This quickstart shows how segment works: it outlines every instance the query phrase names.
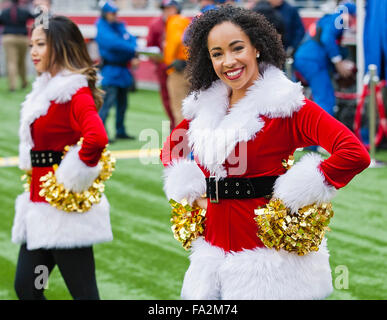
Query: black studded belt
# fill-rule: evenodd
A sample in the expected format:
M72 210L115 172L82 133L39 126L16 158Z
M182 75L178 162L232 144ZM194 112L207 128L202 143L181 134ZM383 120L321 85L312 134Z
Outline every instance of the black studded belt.
M62 160L63 152L53 151L49 150L37 151L32 151L31 149L30 153L31 157L31 163L32 167L49 167L54 165L55 164L60 164L61 160Z
M209 198L211 203L218 203L220 199L244 199L259 198L268 196L270 197L273 191L274 184L278 176L267 176L252 178L226 178L216 181L215 177L213 176L206 178L206 197Z

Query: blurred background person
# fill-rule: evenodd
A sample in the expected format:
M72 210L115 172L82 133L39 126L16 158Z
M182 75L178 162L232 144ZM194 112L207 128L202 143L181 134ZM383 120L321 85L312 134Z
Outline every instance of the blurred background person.
M267 0L258 0L252 8L252 10L265 16L266 19L275 27L276 31L280 34L282 42L283 44L284 42L285 26L284 21L281 14L276 10L274 8Z
M386 79L387 71L387 1L383 0L367 0L366 5L366 13L364 27L364 43L365 65L367 71L370 64L376 64L380 78Z
M154 57L150 56L150 59L155 63L156 69L156 73L158 80L160 88L160 92L161 100L170 122L170 129L172 130L176 126L171 108L170 103L169 95L167 87L167 67L162 58ZM149 27L147 38L147 47L158 47L162 53L163 49L163 44L165 37L165 29L169 11L161 4L162 13L160 17L155 18L152 22Z
M354 17L356 13L356 6L351 3L342 4L347 8L348 14L340 12L325 15L309 28L306 38L297 50L294 56L294 67L307 82L311 89L313 100L332 116L334 116L336 102L333 84L332 85L330 72L336 70L343 78L347 78L353 74L354 68L354 63L348 60L344 60L343 48L339 45L345 29L337 23L342 19L346 19L350 17Z
M34 19L34 15L26 9L20 6L18 0L12 0L11 6L2 11L0 15L0 24L4 26L2 41L4 48L6 61L8 81L8 85L11 92L16 90L17 84L17 79L21 78L21 87L26 88L28 84L26 66L26 56L28 47L27 24L28 20Z
M269 0L270 4L275 8L275 10L281 14L285 28L284 33L283 41L285 50L288 56L291 56L298 47L303 39L305 33L305 29L297 9L284 0Z
M368 70L369 64L375 64L377 67L379 78L385 80L387 76L387 0L368 0L366 3L366 12L364 26L364 40L365 70ZM385 86L383 89L384 104L386 109L385 111L387 114L387 89ZM380 148L387 149L387 140L385 136L378 147ZM387 123L385 125L387 128Z
M247 9L252 10L259 0L246 0L244 3L244 7Z
M43 7L48 11L46 12L51 12L51 8L52 2L51 0L33 0L33 7L35 8L39 7Z
M229 5L234 6L241 1L239 0L217 0L217 3L220 5Z
M167 84L170 100L170 104L173 115L175 125L177 125L184 119L181 111L182 105L182 101L187 95L189 91L189 84L184 74L184 70L186 65L187 55L187 50L183 43L184 33L190 22L188 18L181 15L181 3L175 0L163 0L161 7L167 16L166 27L164 53L164 62L167 66Z
M101 69L102 81L102 87L105 92L104 102L99 114L106 127L106 120L108 116L110 108L116 104L116 120L115 124L116 130L116 139L135 139L135 137L127 133L124 123L125 119L125 115L128 105L128 90L134 84L134 79L128 65L135 57L135 53L137 45L136 38L127 32L125 24L119 21L117 17L118 8L112 1L107 1L101 4L101 17L96 21L97 29L97 33L96 40L102 61ZM114 141L109 137L110 142Z
M203 13L209 10L215 9L217 8L215 0L199 0L200 12Z

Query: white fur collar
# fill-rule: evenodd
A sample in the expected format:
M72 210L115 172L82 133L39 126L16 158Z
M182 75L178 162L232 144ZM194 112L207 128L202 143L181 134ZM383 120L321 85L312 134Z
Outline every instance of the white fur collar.
M30 127L33 122L40 117L46 115L52 102L59 103L65 103L71 100L72 97L80 88L89 86L85 75L72 73L67 70L63 70L53 77L48 73L44 73L37 78L33 84L31 93L27 95L26 99L22 104L19 133L20 142L19 147L19 167L24 170L31 170L31 164L29 152L34 145L31 135Z
M223 165L228 156L233 152L238 142L246 142L252 139L264 127L264 121L259 117L280 118L291 117L293 113L298 111L304 105L304 97L301 84L290 81L281 70L271 65L259 67L263 73L248 90L246 95L229 110L229 95L230 89L220 80L214 82L210 88L190 95L183 102L183 116L191 122L188 133L189 144L198 160L203 165L210 171L211 175L215 175L217 179L226 177L227 173Z

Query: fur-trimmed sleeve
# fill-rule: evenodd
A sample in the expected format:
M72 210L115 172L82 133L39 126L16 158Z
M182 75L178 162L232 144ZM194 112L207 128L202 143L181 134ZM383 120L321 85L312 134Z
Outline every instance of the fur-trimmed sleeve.
M323 109L313 102L306 100L306 103L301 110L294 115L292 119L292 128L290 133L294 139L296 148L314 145L319 145L329 152L331 155L326 161L316 154L306 155L287 172L276 180L274 191L274 196L282 199L288 207L294 211L303 206L316 202L318 203L330 201L335 194L336 189L342 188L352 180L354 176L368 167L370 163L370 158L368 152L362 144L347 127L324 111Z
M186 198L190 204L204 193L206 189L205 176L195 161L190 158L190 149L188 145L188 140L187 133L189 126L188 120L183 120L172 132L164 144L162 151L161 149L160 159L165 167L164 172L164 190L168 199L173 199L179 202L184 198Z
M97 112L90 90L87 88L81 88L73 97L71 103L71 124L75 131L80 131L83 138L83 142L81 147L77 146L71 148L62 161L56 172L56 176L59 183L63 183L66 188L76 192L80 192L88 189L99 174L101 169L98 164L103 150L106 146L108 142L107 135L103 124Z
M82 149L79 152L80 159L88 166L95 166L99 160L102 152L108 142L107 134L103 123L98 114L91 92L89 88L81 88L73 97L71 103L71 124L74 129L81 132L83 139Z

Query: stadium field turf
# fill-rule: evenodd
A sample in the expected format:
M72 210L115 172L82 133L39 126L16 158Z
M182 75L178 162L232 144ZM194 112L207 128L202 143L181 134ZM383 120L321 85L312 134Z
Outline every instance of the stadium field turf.
M112 242L94 246L98 286L102 299L178 299L185 270L188 266L188 254L173 237L169 223L170 211L169 206L162 190L162 166L157 158L146 159L121 159L117 161L116 171L106 185L106 193L111 206L111 219L114 237ZM333 284L336 290L328 299L387 299L387 234L386 230L387 220L386 198L387 194L387 168L369 168L358 176L346 187L339 191L333 202L335 214L330 226L332 231L327 234L332 272ZM16 299L13 284L18 246L10 242L14 210L14 202L17 195L22 192L21 171L16 167L0 167L0 299ZM130 106L126 118L128 132L137 136L137 141L120 140L110 145L110 150L124 150L160 147L165 135L162 123L166 118L157 92L139 90L129 95ZM0 157L16 156L18 148L18 121L20 105L29 89L11 94L7 92L4 79L0 79ZM55 268L50 278L46 295L47 299L71 299L57 268ZM108 120L108 131L114 137L114 111ZM387 151L377 151L377 159L387 161ZM302 153L297 153L296 159Z

